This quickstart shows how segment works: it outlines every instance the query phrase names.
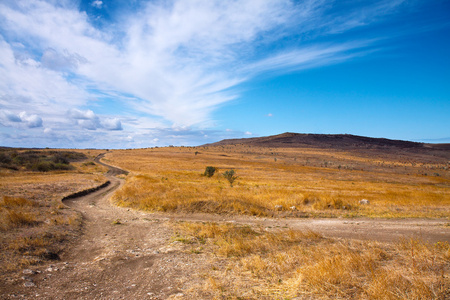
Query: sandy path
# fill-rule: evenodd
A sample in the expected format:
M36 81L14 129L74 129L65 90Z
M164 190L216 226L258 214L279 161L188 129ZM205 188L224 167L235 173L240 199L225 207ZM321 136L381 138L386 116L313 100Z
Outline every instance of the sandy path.
M50 265L33 269L39 273L24 275L25 279L12 280L4 298L11 299L18 297L37 297L47 299L153 299L182 298L182 291L196 284L201 284L210 266L206 255L194 255L181 251L182 246L170 242L173 232L171 224L177 220L194 221L231 222L239 224L248 224L270 228L291 228L319 232L328 237L364 239L383 241L394 241L400 238L419 237L431 242L442 241L450 241L450 229L446 220L418 220L328 219L265 219L242 216L222 216L203 214L163 214L147 213L111 206L109 199L116 188L122 186L124 181L113 176L121 173L121 169L113 168L107 175L111 183L108 187L83 197L68 200L64 203L82 213L84 221L83 235L61 256L61 260Z

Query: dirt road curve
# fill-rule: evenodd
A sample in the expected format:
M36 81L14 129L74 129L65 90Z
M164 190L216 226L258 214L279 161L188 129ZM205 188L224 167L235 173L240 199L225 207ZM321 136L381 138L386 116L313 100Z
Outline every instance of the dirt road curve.
M128 172L119 168L112 166L106 164L101 161L105 154L104 153L99 155L94 159L95 162L108 168L108 171L106 175L109 177L115 176L123 174L128 175Z
M181 215L147 213L120 208L111 205L109 199L113 192L125 182L114 176L125 171L111 167L107 176L112 183L108 187L86 196L69 200L64 203L83 214L84 222L83 236L61 255L61 260L50 265L33 268L31 274L21 274L5 283L1 298L10 299L23 298L28 299L36 297L46 299L183 299L182 291L202 282L203 276L211 268L204 255L194 255L180 251L181 246L170 241L173 234L171 223L178 220L195 221L232 222L278 228L287 227L304 230L309 229L330 237L362 239L372 239L382 241L393 241L403 237L419 237L432 242L439 241L450 241L450 230L445 220L380 220L360 219L356 220L336 219L264 219L241 216L234 217L200 214Z

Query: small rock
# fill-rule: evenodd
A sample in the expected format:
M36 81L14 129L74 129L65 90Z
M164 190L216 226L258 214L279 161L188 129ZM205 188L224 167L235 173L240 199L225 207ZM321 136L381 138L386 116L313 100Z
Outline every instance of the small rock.
M36 283L35 285L32 281L28 281L24 283L24 286L27 287L36 287Z
M283 206L281 205L275 205L275 210L279 211L283 210Z
M293 211L296 211L297 210L296 206L292 206L289 208Z
M366 199L363 199L359 201L359 204L366 205L370 204L370 201Z
M23 274L36 274L36 272L30 269L24 269L23 272Z

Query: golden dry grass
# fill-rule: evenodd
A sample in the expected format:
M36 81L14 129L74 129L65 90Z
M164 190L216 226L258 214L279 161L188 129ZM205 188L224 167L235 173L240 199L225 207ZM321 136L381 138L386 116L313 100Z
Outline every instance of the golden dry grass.
M315 233L290 230L269 231L261 228L253 228L227 224L181 222L175 225L173 240L184 243L187 251L195 255L204 255L211 265L211 271L204 273L205 283L201 286L196 286L185 292L191 298L233 299L446 299L450 294L449 268L450 264L450 247L448 243L429 244L416 240L406 240L392 245L373 242L363 242L326 239Z
M115 194L113 201L118 205L153 211L175 211L247 214L261 216L279 214L295 216L337 216L352 217L357 216L380 217L426 217L449 218L450 192L450 174L448 166L438 163L422 162L417 159L408 161L401 157L397 160L391 155L385 158L379 155L373 158L353 153L330 151L315 149L273 149L237 146L196 148L180 147L115 151L106 156L107 161L132 172L124 187ZM225 171L235 169L238 177L232 188L221 174ZM207 166L213 166L219 169L213 177L202 176ZM368 199L371 205L359 205L360 199ZM439 172L439 176L424 176L425 172ZM275 212L276 205L283 206L282 212ZM294 212L289 209L294 206L298 209Z
M272 149L237 146L189 148L184 147L115 151L107 156L108 162L131 171L123 188L115 193L113 200L118 205L151 211L198 212L293 217L305 216L356 217L417 217L450 218L450 174L447 164L392 154L384 156L310 149ZM183 222L176 225L172 242L184 244L186 251L192 255L201 255L212 267L203 273L204 283L182 292L189 298L208 299L447 299L450 295L449 275L450 249L448 243L429 244L418 240L407 240L394 244L384 244L376 242L326 239L315 233L289 230L278 231L224 224ZM232 186L220 174L233 168L239 177ZM219 168L214 177L203 176L207 165ZM370 205L360 205L360 199L369 199Z
M97 186L105 181L103 174L106 168L95 164L84 164L84 162L73 163L75 169L71 171L55 171L43 173L39 172L9 170L0 168L0 275L49 259L54 259L64 247L64 243L72 236L77 235L82 221L79 214L69 209L60 202L63 197L77 191ZM83 152L92 160L100 152L91 150Z
M0 219L3 221L0 225L0 230L6 230L17 227L34 225L37 221L37 215L34 208L37 206L37 203L23 198L17 198L4 196L0 203Z

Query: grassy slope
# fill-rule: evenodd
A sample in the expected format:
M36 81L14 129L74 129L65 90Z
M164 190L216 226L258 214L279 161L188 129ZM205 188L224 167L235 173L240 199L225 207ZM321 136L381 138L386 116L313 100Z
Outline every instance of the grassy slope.
M449 218L450 192L450 174L448 165L415 160L406 161L402 158L377 156L369 157L352 153L311 149L274 149L240 146L192 148L167 148L117 151L106 157L113 163L132 172L123 188L115 194L114 200L118 205L153 211L172 211L230 213L269 216L280 214L275 208L279 205L283 206L283 214L293 216L336 216L353 217L357 216L380 217L430 217ZM224 171L234 169L239 177L232 188L222 175ZM213 177L202 176L207 166L216 166L219 170ZM360 199L368 199L371 205L359 205ZM296 206L296 211L290 211L291 206Z

